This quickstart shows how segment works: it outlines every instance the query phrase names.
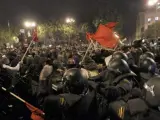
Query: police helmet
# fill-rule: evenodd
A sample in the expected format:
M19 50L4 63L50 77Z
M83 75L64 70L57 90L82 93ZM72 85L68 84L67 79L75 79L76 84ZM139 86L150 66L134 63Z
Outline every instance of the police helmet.
M140 60L142 60L142 61L147 58L151 58L154 59L155 57L153 53L151 52L148 52L144 53L144 54L140 56Z
M126 61L128 60L128 56L124 53L119 51L117 52L115 52L112 57L112 59L122 59Z
M143 52L144 53L148 51L148 48L147 47L143 45L141 48L142 48Z
M134 40L132 44L132 46L136 48L141 46L142 42L142 39L138 40Z
M160 76L155 76L157 77L152 78L149 80L144 84L145 94L145 98L147 102L149 105L150 106L155 108L156 106L160 111L160 108L157 107L160 106L160 91L159 93L160 89Z
M140 72L145 73L150 73L154 74L156 72L156 68L157 68L156 64L154 60L150 58L147 58L143 60L140 64Z
M109 69L116 72L117 73L123 74L126 73L131 73L131 71L128 64L125 60L121 59L114 59L109 63L108 68Z
M66 85L66 89L69 90L67 91L73 94L83 94L87 91L88 87L88 81L87 83L88 75L85 70L84 72L82 69L75 68L73 68L68 70L64 73L63 80L63 81Z

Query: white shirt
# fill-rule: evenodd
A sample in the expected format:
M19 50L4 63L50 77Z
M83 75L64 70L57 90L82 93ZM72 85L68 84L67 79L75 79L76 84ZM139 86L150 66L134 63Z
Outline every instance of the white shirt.
M20 67L20 63L19 63L14 67L13 67L3 64L2 66L3 68L8 69L14 71L19 71Z
M40 78L38 79L42 80L46 80L49 75L51 75L52 71L53 71L53 67L49 65L45 65L42 70L40 74Z
M105 58L105 62L106 66L108 66L110 59L111 61L112 55L109 56Z

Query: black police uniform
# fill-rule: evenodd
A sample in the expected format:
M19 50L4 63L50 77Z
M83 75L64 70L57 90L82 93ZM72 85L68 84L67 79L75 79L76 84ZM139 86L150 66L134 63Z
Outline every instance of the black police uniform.
M136 75L131 71L130 70L128 65L125 61L121 59L122 60L115 60L111 61L110 65L109 65L108 69L110 72L109 71L107 75L106 73L105 80L102 84L102 86L105 86L103 87L102 88L100 84L99 91L100 93L104 95L107 99L108 100L112 101L117 99L118 97L123 96L130 92L134 86L135 87L137 84L137 83L134 77L136 77Z
M110 116L110 120L116 120L114 119L119 120L159 120L160 118L160 111L157 106L157 109L150 108L145 100L144 100L140 98L135 98L137 99L132 99L127 102L127 105L125 101L121 100L114 102L109 105Z
M88 87L87 79L87 75L83 70L74 68L75 69L71 69L66 72L63 77L64 83L67 85L65 86L66 90L70 93L61 94L57 96L52 95L46 98L44 104L44 112L46 113L45 118L47 120L89 120L97 120L97 106L96 102L95 95L96 94L94 90L89 90Z
M139 70L140 74L139 72L140 79L140 81L141 89L143 87L144 83L148 81L148 80L157 75L156 72L157 70L157 66L155 62L152 58L146 58L141 62Z
M160 118L160 98L159 92L160 88L160 81L159 83L160 77L158 76L156 76L149 80L148 81L144 86L144 95L141 95L145 97L140 97L128 100L127 102L120 100L117 101L110 104L111 118L115 118L115 115L118 119L119 120L159 120Z
M144 59L149 58L154 59L155 57L155 55L151 52L146 52L142 55L141 55L139 59L140 59L139 62L140 62L139 65L144 61L142 60L146 60Z
M90 78L89 79L96 82L105 82L107 80L111 80L111 81L117 77L118 75L119 77L119 73L117 74L118 73L113 71L115 70L111 70L107 69L105 70L98 75ZM116 59L117 61L122 59L126 61L128 61L128 57L125 53L118 51L119 52L115 52L112 56L111 60L110 60L109 64L113 64L111 62Z
M99 111L99 118L102 119L103 119L108 116L108 104L113 101L117 100L118 98L123 96L127 102L128 98L129 100L129 94L133 87L135 87L136 83L137 83L135 79L133 78L137 76L132 72L130 70L127 64L124 60L120 59L116 59L111 61L107 69L99 78L101 78L103 82L96 86L96 91L98 92L97 96L97 100L99 104L98 110L102 112L100 113ZM93 78L92 80L94 80ZM98 80L97 78L96 80Z
M50 96L46 98L44 105L44 110L46 114L45 116L46 120L81 120L97 120L98 115L97 114L97 108L95 100L95 93L89 93L83 96L74 94L61 94L57 96Z

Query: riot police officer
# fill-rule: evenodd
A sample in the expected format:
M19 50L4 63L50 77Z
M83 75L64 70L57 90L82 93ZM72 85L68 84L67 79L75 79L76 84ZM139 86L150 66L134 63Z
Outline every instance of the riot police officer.
M136 66L137 64L138 66L140 56L144 53L143 52L142 48L138 48L134 50L136 51L131 53L133 53L133 57L135 61L134 61Z
M109 78L109 77L114 76L114 78L117 77L117 73L110 72L112 71L108 69L107 69L105 70L98 75L91 78L90 79L90 80L98 82L103 82L107 80L108 79L112 79L113 81L113 78ZM128 61L128 57L125 53L118 51L119 52L115 52L112 56L112 57L109 62L108 65L111 65L112 64L112 60L113 62L116 58L116 61L118 61L122 59L124 60L122 61ZM127 63L127 66L129 69L128 65ZM124 67L125 69L125 66Z
M125 101L121 100L114 102L110 104L111 120L146 120L159 120L160 118L160 107L159 109L160 103L160 93L159 95L160 87L160 76L156 76L147 81L144 85L144 98L141 97L132 99L130 100L126 103Z
M112 101L117 99L118 97L123 96L124 96L129 93L132 89L134 87L137 85L137 81L135 80L136 74L133 73L130 69L126 61L121 59L113 59L115 60L111 60L111 61L107 69L108 69L108 71L105 75L104 77L104 81L105 82L101 83L103 87L100 87L98 91L99 91L100 94L104 95L107 99L108 101Z
M45 64L42 70L41 71L39 78L39 82L37 95L38 101L40 105L43 103L45 97L49 94L49 89L50 91L51 85L49 79L52 74L53 70L53 65L52 67L53 64L51 59L47 59L49 60L46 60Z
M98 75L98 66L92 58L88 57L86 57L84 61L83 63L82 61L82 67L87 70L89 77L93 77Z
M144 61L140 63L139 71L140 73L139 72L140 77L140 81L138 82L140 82L140 86L143 87L144 83L146 82L151 78L155 76L156 76L157 66L154 60L150 58L147 58L143 60Z
M96 110L97 112L96 104L94 101L95 96L95 92L92 91L92 92L88 90L88 81L87 83L88 75L83 70L75 68L74 68L67 70L63 77L63 80L65 85L65 89L66 93L58 95L59 96L52 95L47 97L44 103L44 112L46 113L45 118L47 120L70 120L96 120L97 118Z
M120 51L117 52L116 52L112 55L112 59L122 59L126 61L128 61L128 56L124 53Z
M112 101L114 101L121 97L123 97L126 101L128 100L130 91L136 86L138 85L137 81L135 80L136 74L133 73L130 69L126 61L122 59L117 59L120 57L118 57L114 59L112 58L105 72L99 76L99 80L97 79L91 79L96 81L98 84L96 90L97 92L100 96L101 100L99 100L99 106L98 110L102 112L102 113L99 112L100 119L103 119L108 116L108 106L106 106L107 103L107 105ZM101 97L102 96L104 97Z
M147 52L145 53L142 55L141 55L139 59L140 59L139 61L139 65L142 61L143 62L144 59L148 58L155 59L155 55L151 52Z

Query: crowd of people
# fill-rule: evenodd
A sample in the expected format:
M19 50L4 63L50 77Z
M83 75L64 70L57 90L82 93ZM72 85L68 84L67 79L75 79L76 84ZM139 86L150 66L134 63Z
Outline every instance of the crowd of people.
M24 54L25 50L18 48L2 49L0 56L0 89L4 87L8 90L0 90L0 118L2 120L31 120L30 115L31 113L23 103L9 93L11 92L30 103L37 108L41 109L45 113L40 117L46 120L160 120L160 90L159 61L160 57L158 40L153 41L145 40L139 40L130 45L126 45L120 46L113 51L104 49L97 49L90 51L82 62L82 59L87 48L87 44L73 44L69 46L65 44L43 48L37 47L31 47L24 59L25 60L21 60Z

